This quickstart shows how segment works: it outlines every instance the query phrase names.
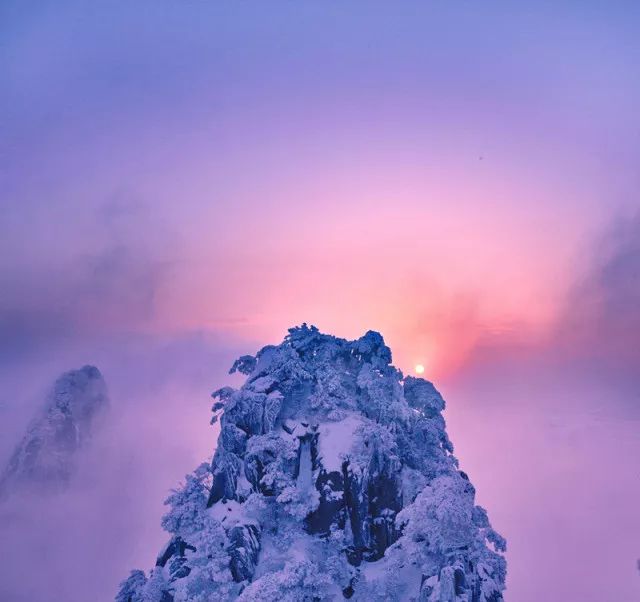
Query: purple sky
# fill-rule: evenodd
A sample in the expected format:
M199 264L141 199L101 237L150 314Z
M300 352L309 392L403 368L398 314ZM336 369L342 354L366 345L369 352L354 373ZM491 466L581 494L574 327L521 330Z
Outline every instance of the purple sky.
M357 337L369 328L382 331L403 371L420 362L448 399L447 420L463 468L469 472L496 526L510 540L508 602L634 600L640 597L636 560L640 555L640 478L635 460L640 453L640 169L640 8L634 2L492 2L368 3L72 2L5 1L0 6L0 425L0 461L5 459L55 374L91 361L101 366L111 388L116 417L105 446L115 451L103 480L41 519L57 525L65 504L77 505L86 572L101 564L100 578L84 581L77 599L108 600L130 566L148 567L163 538L159 525L164 492L213 449L214 433L208 427L208 392L227 381L223 375L234 356L279 341L290 325L306 321L340 336ZM31 553L65 539L46 527L27 535L17 527L16 573ZM60 571L43 559L43 577L25 599L38 601ZM115 500L99 506L105 518L98 526L87 518L107 488ZM72 602L70 582L60 583L60 596ZM102 532L118 533L98 547Z

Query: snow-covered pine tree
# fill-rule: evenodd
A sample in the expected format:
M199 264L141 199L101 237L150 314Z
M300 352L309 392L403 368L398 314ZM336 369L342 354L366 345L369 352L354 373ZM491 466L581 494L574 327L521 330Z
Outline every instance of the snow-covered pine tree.
M117 602L203 602L207 601L291 602L351 599L356 601L501 602L506 578L505 540L492 529L485 510L474 504L474 489L466 474L459 469L442 415L445 402L432 384L420 378L406 377L391 364L391 353L378 333L370 331L358 340L348 341L320 333L315 327L292 328L282 344L263 348L256 356L243 356L232 367L248 377L239 391L226 387L214 393L214 421L219 420L221 429L212 464L199 467L167 500L169 510L162 525L172 535L148 577L136 570L121 586Z

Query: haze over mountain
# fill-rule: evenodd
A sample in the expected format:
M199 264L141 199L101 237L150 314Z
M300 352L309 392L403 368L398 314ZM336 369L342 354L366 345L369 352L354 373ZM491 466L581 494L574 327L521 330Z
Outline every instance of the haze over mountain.
M640 508L640 198L640 2L570 2L248 3L138 1L115 3L4 0L0 12L0 476L59 373L86 363L98 366L107 380L112 404L107 422L80 452L69 486L42 501L37 495L16 495L0 503L1 602L109 602L132 566L148 568L168 537L160 527L167 492L215 449L220 425L208 425L210 391L241 381L225 373L236 357L280 339L287 327L307 321L350 341L375 327L393 350L394 365L407 373L420 363L446 399L447 432L495 527L509 541L506 602L638 602Z
M86 365L79 369L66 372L55 381L44 406L30 424L26 433L15 449L0 480L0 495L5 496L15 493L29 491L39 493L63 490L67 487L76 470L77 456L90 442L98 422L109 406L106 384L99 370L95 366Z

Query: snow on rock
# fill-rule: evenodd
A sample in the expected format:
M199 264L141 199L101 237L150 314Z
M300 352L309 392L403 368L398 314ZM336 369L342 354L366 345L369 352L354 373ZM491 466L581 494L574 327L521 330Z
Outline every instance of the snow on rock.
M100 417L108 406L108 397L105 382L97 367L87 365L80 369L66 372L57 379L47 399L45 406L32 422L23 438L16 448L0 481L0 494L8 495L19 490L32 490L38 492L63 489L68 483L75 469L76 453L88 443Z
M326 422L321 424L318 429L319 433L318 444L319 459L324 469L328 472L341 471L343 462L347 457L352 445L356 431L363 423L359 416L354 414L349 414L341 420L337 422Z
M290 330L282 345L265 347L255 356L242 356L231 369L247 375L246 383L237 391L227 387L215 392L214 412L221 430L212 465L203 464L165 501L169 508L162 525L172 536L149 575L134 570L116 595L117 602L202 602L209 601L274 602L327 600L445 602L501 602L506 575L505 540L491 528L486 511L474 503L475 491L466 474L459 470L442 416L445 402L432 384L420 378L406 377L391 365L391 353L378 333L370 331L356 341L337 339L305 325Z

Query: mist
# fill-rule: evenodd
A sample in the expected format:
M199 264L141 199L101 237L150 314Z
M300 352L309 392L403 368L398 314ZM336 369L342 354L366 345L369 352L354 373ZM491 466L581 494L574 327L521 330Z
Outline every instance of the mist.
M0 537L5 547L0 599L21 602L60 600L75 602L113 600L118 584L136 566L147 568L155 562L155 554L167 538L160 527L164 499L186 474L213 455L217 430L210 425L210 392L220 384L235 381L226 373L237 353L235 343L196 333L170 339L136 336L119 336L114 340L76 341L60 350L40 351L33 357L23 357L21 363L3 371L2 448L0 463L4 467L13 448L38 410L43 406L48 389L60 372L92 362L101 369L109 390L111 409L87 447L79 453L77 470L69 488L61 493L17 493L0 502Z
M226 372L235 358L281 340L287 328L305 321L326 332L353 340L369 329L380 330L404 373L420 363L447 401L448 434L494 525L508 540L507 602L631 602L639 599L640 498L640 216L638 212L640 104L638 6L631 3L529 3L525 9L499 0L480 3L338 4L248 4L135 2L104 5L68 0L33 2L3 0L0 11L0 471L60 373L92 363L103 373L112 405L106 422L82 454L70 489L57 495L15 496L0 503L0 538L3 548L0 600L12 602L103 602L111 599L132 568L149 569L166 538L160 527L164 499L186 474L213 454L217 431L210 421L211 391L240 381Z
M639 593L637 569L640 489L634 459L640 455L640 381L634 360L640 344L640 331L625 326L637 316L640 221L633 216L604 230L575 269L575 276L556 320L545 337L535 343L514 342L507 336L491 336L480 342L457 371L436 382L448 400L447 424L463 469L473 476L480 502L490 510L495 527L508 538L508 599L529 602L541 599L630 600ZM211 390L238 380L226 373L234 358L272 341L251 342L205 332L168 336L134 334L111 336L90 332L76 338L39 340L6 364L3 375L2 456L5 460L59 372L92 362L101 368L110 391L111 415L83 456L71 488L60 495L12 498L0 510L1 538L12 552L7 558L0 596L12 600L111 600L119 582L133 567L148 569L166 538L160 528L164 498L186 473L213 455L217 430L209 424ZM23 578L36 565L38 579ZM554 582L554 595L548 595L548 582ZM624 361L607 362L614 353ZM619 347L622 334L627 345Z
M480 502L490 509L494 526L507 537L509 569L507 599L528 602L544 600L635 600L640 593L637 559L640 554L640 482L636 460L640 455L640 374L637 363L640 338L638 303L640 292L640 216L620 217L595 239L574 268L574 278L554 324L543 340L527 345L493 337L479 344L460 371L441 384L448 402L447 422L462 468L474 477Z

